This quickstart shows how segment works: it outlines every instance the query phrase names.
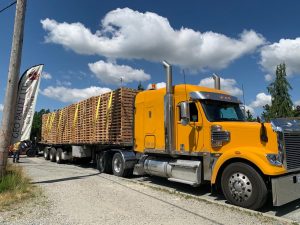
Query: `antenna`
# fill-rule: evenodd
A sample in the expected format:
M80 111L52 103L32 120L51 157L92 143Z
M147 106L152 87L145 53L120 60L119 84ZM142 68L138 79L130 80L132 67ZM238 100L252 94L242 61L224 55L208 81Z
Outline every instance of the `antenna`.
M242 86L243 98L244 112L245 118L246 116L246 106L245 101L244 88L242 83Z
M123 76L121 76L120 80L121 84L121 88L123 85Z
M186 101L188 101L187 93L186 86L186 75L184 70L183 68L182 72L184 76L184 81L185 89Z

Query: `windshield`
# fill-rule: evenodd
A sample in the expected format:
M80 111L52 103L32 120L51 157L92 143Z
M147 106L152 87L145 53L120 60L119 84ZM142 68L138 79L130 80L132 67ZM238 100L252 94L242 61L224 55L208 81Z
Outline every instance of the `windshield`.
M202 100L201 103L205 113L208 120L212 122L219 121L244 121L245 119L241 109L240 110L239 104L235 103L226 102L210 100Z

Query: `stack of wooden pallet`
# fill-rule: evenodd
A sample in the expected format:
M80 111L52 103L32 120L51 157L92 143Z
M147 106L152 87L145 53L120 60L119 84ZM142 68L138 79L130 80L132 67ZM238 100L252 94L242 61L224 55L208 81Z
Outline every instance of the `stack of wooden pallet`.
M114 91L90 98L74 104L57 111L43 115L42 122L42 142L49 144L93 144L116 145L131 145L133 136L134 99L138 91L133 89L125 88L121 88Z

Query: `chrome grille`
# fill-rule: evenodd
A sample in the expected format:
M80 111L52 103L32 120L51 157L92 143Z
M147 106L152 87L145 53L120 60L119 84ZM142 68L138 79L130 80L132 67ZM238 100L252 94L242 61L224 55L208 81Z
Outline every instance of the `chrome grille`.
M284 132L284 138L286 154L286 161L287 169L290 170L300 168L300 132L294 133L296 132Z
M226 131L212 131L211 136L212 141L229 141L230 137L230 133Z

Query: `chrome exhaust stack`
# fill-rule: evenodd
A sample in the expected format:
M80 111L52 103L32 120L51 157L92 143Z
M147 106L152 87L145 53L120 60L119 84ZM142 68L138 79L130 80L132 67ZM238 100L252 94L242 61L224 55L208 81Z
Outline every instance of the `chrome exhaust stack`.
M172 67L168 62L164 61L163 60L163 65L166 71L166 93L164 101L164 117L165 137L165 149L166 153L171 154L174 149L175 149L174 136L174 112L173 107L174 103L174 91L172 83Z
M214 74L213 73L212 77L214 80L214 88L220 90L221 88L220 77L218 75Z

